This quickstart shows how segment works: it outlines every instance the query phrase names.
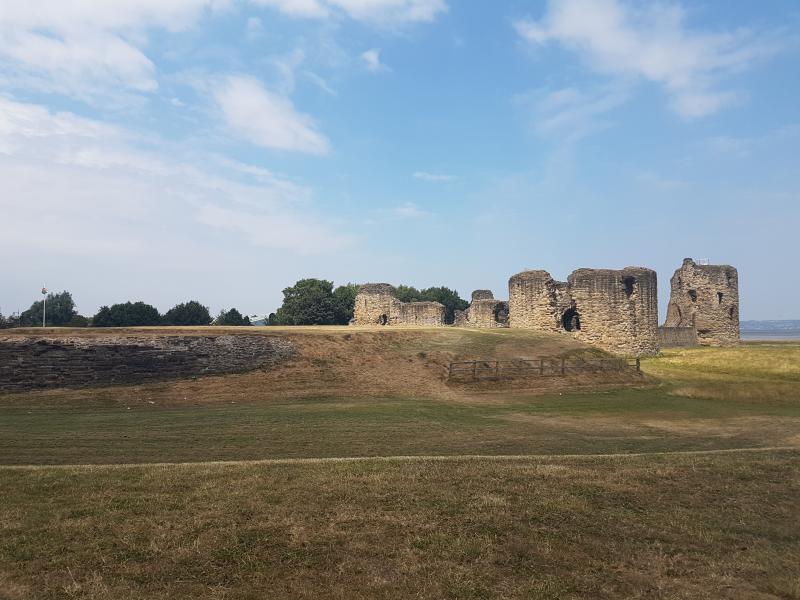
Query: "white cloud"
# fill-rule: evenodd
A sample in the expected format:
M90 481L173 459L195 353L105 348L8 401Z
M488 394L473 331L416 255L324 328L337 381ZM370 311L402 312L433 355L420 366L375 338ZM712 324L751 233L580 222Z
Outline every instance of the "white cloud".
M213 93L227 124L236 135L250 142L263 147L304 152L323 156L329 152L329 142L325 136L318 132L312 118L297 111L288 98L269 91L258 80L245 76L231 76L215 86Z
M308 70L305 70L301 72L302 77L306 79L315 85L320 89L326 93L332 96L338 96L337 92L329 85L327 81L316 73Z
M557 138L565 142L573 142L609 127L611 123L606 115L623 104L627 100L628 94L624 88L606 88L587 91L572 87L553 90L549 89L534 90L516 97L516 102L531 112L532 123L534 131L541 136Z
M735 92L718 89L718 80L724 76L746 68L756 59L774 50L774 46L756 38L749 31L741 30L730 33L704 32L691 29L686 24L686 14L682 7L675 3L634 4L620 0L549 0L545 15L538 21L529 19L517 21L514 26L521 37L532 44L539 45L556 42L581 56L597 72L618 76L642 78L661 85L669 94L673 110L687 118L700 117L711 114L732 103L741 96Z
M448 9L443 0L29 0L0 0L0 84L7 89L31 89L70 96L95 104L107 105L110 97L127 106L159 89L159 73L153 58L147 55L148 34L154 29L176 32L194 27L204 15L243 6L269 6L295 18L350 18L379 26L390 26L431 21ZM253 39L258 36L264 23L254 16L247 19L246 35Z
M361 58L367 70L374 73L388 71L389 69L386 65L381 62L380 55L380 49L374 48L361 53Z
M430 182L450 182L454 181L458 178L452 175L442 174L436 174L422 171L418 171L412 174L415 179Z
M338 14L343 14L355 20L387 25L420 22L431 22L440 14L447 12L448 6L444 0L251 0L256 4L273 7L290 16L304 18L323 18Z
M422 210L415 204L411 202L406 202L392 209L391 212L395 217L403 219L413 219L420 218L427 215L428 213Z
M183 156L173 148L156 151L141 147L141 140L127 131L66 113L53 113L45 108L0 97L0 177L4 182L4 192L0 197L0 214L14 227L6 227L0 239L0 253L40 252L84 256L122 257L129 268L141 261L185 253L187 261L198 261L243 243L238 237L219 241L218 235L244 234L245 247L252 245L300 254L323 253L344 247L349 241L310 209L311 189L256 166L201 155Z
M176 31L190 27L205 11L219 9L229 4L229 0L116 0L112 2L96 1L32 0L21 2L14 0L0 0L0 64L6 72L6 80L23 82L46 90L79 97L94 97L99 95L119 93L118 88L128 89L138 93L154 92L158 87L154 63L143 53L141 46L147 41L143 33L150 26Z

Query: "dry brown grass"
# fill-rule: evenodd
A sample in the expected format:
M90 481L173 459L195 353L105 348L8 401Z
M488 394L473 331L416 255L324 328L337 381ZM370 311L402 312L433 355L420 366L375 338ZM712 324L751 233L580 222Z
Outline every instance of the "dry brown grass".
M310 464L211 465L40 470L0 470L0 597L12 599L89 598L95 599L162 598L409 598L800 598L800 520L800 456L797 452L773 451L760 453L646 457L380 461Z

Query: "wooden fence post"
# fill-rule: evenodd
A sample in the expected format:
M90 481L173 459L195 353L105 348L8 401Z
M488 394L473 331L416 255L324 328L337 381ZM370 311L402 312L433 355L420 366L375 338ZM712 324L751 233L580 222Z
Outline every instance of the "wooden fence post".
M545 359L541 358L539 360L539 375L542 376L544 375L544 360Z
M473 361L473 370L472 374L473 376L473 380L477 380L477 361Z
M563 356L561 359L561 375L564 376L565 374L565 359Z
M640 373L641 371L641 364L640 357L636 357L636 371Z

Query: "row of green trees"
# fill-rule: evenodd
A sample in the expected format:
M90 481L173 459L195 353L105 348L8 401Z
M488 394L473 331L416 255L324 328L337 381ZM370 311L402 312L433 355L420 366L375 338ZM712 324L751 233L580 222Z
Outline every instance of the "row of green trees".
M33 326L41 326L44 314L47 326L84 327L88 326L99 327L147 326L162 325L191 326L212 324L238 326L250 325L249 318L241 314L237 309L222 310L214 320L207 307L196 301L190 301L176 305L163 315L153 306L140 301L120 303L109 306L102 306L94 316L90 318L78 314L71 292L65 291L60 293L49 293L46 298L46 313L44 300L34 302L30 308L16 317L3 317L0 312L0 327Z
M48 326L97 327L151 326L160 325L197 326L209 325L246 326L251 324L249 318L242 315L237 309L223 310L213 319L208 308L197 301L190 301L176 305L163 315L153 306L140 301L103 306L91 319L78 314L72 296L67 290L57 294L51 293L47 295L46 318ZM283 290L284 299L280 308L269 316L267 325L347 325L353 317L354 308L358 285L349 283L334 288L332 281L310 278L301 280ZM432 287L420 290L412 286L400 285L397 289L397 298L404 302L429 301L439 302L445 306L445 319L447 323L453 323L456 310L463 310L469 305L456 291L445 287ZM41 300L32 304L30 308L17 317L5 318L0 313L0 327L29 326L40 326L45 303Z

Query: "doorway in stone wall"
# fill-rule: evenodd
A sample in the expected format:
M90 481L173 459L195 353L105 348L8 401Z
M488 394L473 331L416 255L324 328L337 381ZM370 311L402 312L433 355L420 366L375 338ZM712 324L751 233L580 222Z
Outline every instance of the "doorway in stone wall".
M564 312L562 316L562 325L565 330L569 332L580 331L581 327L580 316L576 307L571 307Z
M380 325L384 326L388 324L388 316L385 314L380 315L378 322L379 324Z

